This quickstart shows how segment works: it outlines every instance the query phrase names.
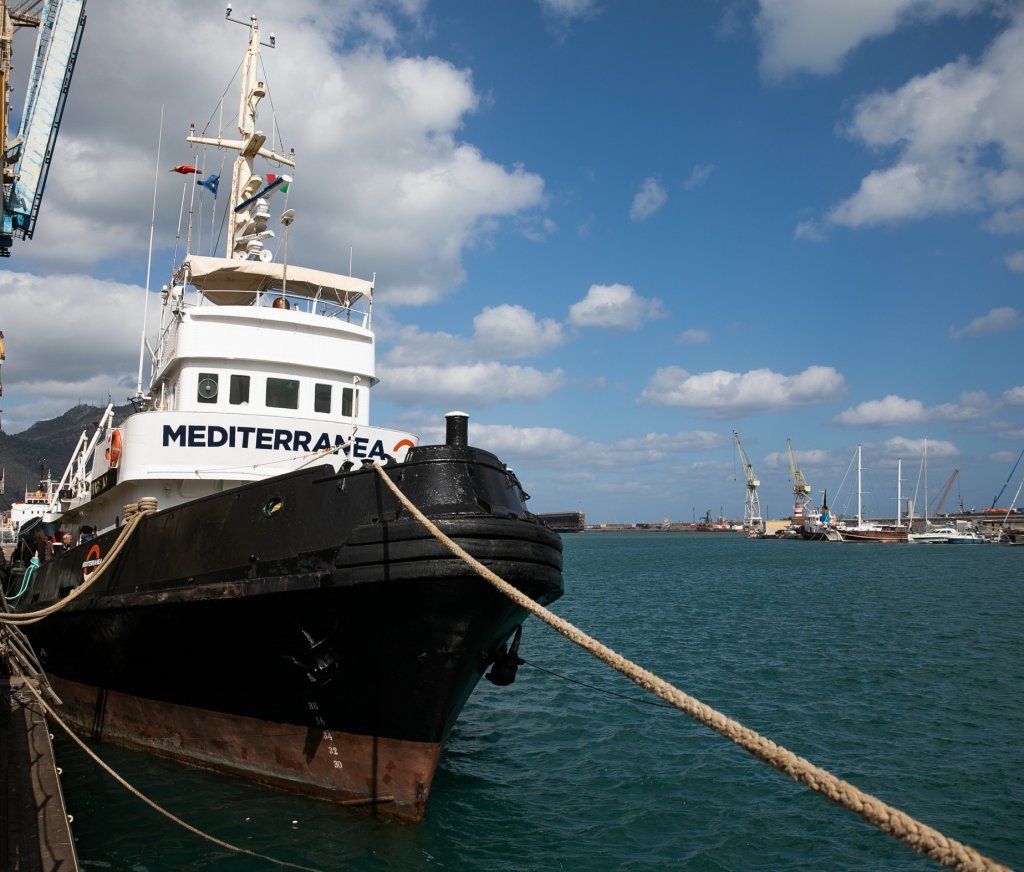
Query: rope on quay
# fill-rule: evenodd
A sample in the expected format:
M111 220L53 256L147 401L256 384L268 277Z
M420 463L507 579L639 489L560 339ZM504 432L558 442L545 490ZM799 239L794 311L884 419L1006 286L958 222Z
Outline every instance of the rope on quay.
M83 742L43 698L35 685L40 678L26 673L26 663L34 669L33 660L26 661L26 655L20 644L20 631L16 624L34 623L57 611L86 590L103 574L127 543L143 518L157 510L157 499L145 498L124 507L126 523L113 546L90 577L62 600L36 612L15 614L7 612L0 613L0 653L7 648L9 666L24 683L49 717L102 769L130 793L162 816L197 836L222 848L279 866L309 872L323 872L319 869L281 860L226 842L200 830L177 817L148 797L124 779Z
M447 536L404 495L381 466L375 466L385 484L414 517L436 538L499 591L587 652L627 677L640 687L668 702L688 716L736 744L773 768L819 793L943 866L964 872L1009 872L1009 868L983 855L971 847L948 837L788 750L678 689L655 674L625 658L534 601L483 565Z
M6 613L0 614L0 624L25 624L34 623L62 609L92 586L102 577L115 558L126 545L144 517L157 511L157 499L152 497L145 497L138 501L124 506L125 524L111 548L94 571L65 597L45 608L31 612Z

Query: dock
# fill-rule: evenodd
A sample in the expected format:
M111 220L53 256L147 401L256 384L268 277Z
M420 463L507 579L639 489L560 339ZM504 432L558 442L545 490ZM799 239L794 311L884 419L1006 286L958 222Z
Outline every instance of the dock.
M0 781L3 785L0 795L0 866L10 872L78 872L79 865L55 761L49 728L38 701L22 679L0 676Z

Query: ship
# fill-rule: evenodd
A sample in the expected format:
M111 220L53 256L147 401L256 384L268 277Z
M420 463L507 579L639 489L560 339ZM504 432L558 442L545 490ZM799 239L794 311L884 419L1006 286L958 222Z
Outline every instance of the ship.
M190 148L234 152L223 256L185 251L160 294L159 326L144 343L150 374L140 381L129 412L119 420L111 403L93 430L83 432L62 476L20 532L72 540L9 586L3 602L32 644L65 721L85 735L295 792L414 821L423 817L440 754L467 699L484 674L500 686L513 680L526 611L493 588L413 516L409 504L481 563L539 604L550 604L563 594L561 539L525 506L529 497L514 472L492 453L470 445L467 413L447 413L444 444L422 444L414 434L370 424L370 392L377 383L372 308L374 281L287 262L288 234L295 211L282 211L283 260L271 251L270 203L292 187L295 155L276 152L257 126L258 107L268 91L259 73L263 42L254 16L240 72L238 137L188 130ZM183 164L186 189L215 200L217 182Z

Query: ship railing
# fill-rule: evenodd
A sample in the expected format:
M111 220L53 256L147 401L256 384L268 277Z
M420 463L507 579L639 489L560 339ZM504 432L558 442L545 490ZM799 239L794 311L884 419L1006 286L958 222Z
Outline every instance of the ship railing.
M68 502L90 489L88 474L89 461L94 457L99 440L104 439L113 422L113 404L111 401L106 408L91 438L83 431L61 478L49 488L47 512L58 512L62 501Z

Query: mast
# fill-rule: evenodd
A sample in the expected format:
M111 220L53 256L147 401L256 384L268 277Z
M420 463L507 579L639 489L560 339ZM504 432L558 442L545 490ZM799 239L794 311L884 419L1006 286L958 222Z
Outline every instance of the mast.
M900 457L898 461L897 488L897 502L896 525L897 527L901 526L901 508L902 494L901 490L902 474L902 461Z
M862 474L861 451L861 445L858 445L857 457L858 463L858 467L857 471L858 475L858 494L857 513L858 527L863 526L862 507Z
M928 515L929 504L928 501L928 474L927 459L928 455L927 448L927 436L924 441L924 508L923 515L925 532L929 526Z
M266 135L257 129L258 105L266 94L265 83L258 78L260 47L275 48L276 40L272 33L267 43L261 43L257 18L250 15L248 48L241 70L238 117L239 140L227 140L220 137L197 136L193 124L187 142L232 150L239 153L233 164L230 202L232 213L228 223L225 258L269 261L273 255L263 248L263 240L274 236L273 231L266 229L270 213L264 196L289 183L292 178L281 175L265 186L263 177L254 173L253 162L256 156L295 168L294 149L286 156L264 147ZM225 19L240 24L246 23L230 17L232 8L228 6Z

